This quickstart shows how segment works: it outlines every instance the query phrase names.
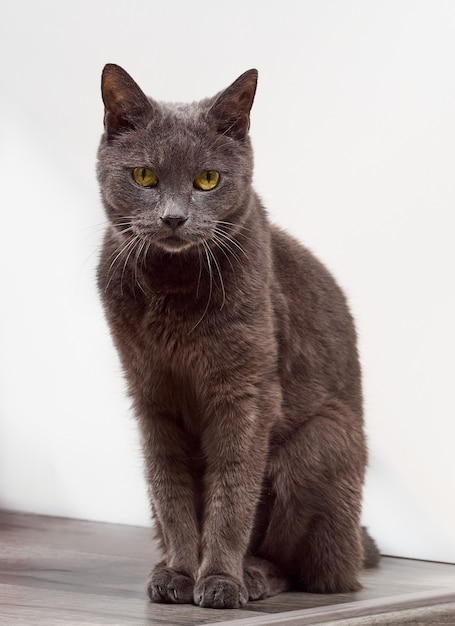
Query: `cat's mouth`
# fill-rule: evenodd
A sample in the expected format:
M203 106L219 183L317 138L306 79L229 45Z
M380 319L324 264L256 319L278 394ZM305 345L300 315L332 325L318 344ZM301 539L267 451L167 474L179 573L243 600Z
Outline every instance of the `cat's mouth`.
M163 231L159 229L152 231L135 224L134 230L135 234L146 244L150 245L151 244L165 250L165 251L177 253L199 244L198 238L180 229Z
M195 242L189 241L175 234L172 234L166 237L161 238L156 242L168 252L179 252L192 246L195 245Z

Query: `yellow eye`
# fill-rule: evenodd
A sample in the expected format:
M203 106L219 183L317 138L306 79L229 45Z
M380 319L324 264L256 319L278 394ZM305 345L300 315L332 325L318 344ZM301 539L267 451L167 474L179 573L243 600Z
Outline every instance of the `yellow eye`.
M199 189L205 191L215 188L218 184L220 177L219 171L211 170L200 172L200 174L196 178L194 182L194 186Z
M152 187L158 185L158 179L154 172L147 168L143 167L138 167L133 169L132 174L134 179L136 183L143 187Z

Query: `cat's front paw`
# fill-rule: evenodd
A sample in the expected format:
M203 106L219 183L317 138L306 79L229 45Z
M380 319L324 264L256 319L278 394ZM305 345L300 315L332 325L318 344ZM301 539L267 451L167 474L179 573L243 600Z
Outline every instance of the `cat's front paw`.
M194 590L194 603L202 607L219 608L217 609L238 608L244 606L248 600L248 592L244 584L238 580L226 575L213 575L201 579L197 583Z
M249 600L258 600L278 594L291 588L291 581L281 569L273 563L264 559L252 556L247 556L244 562L244 579L247 590L248 590Z
M248 592L249 600L253 601L262 599L268 597L269 593L268 594L267 578L259 569L253 568L245 568L244 573L245 584Z
M150 575L147 588L148 594L152 602L181 603L188 604L193 602L193 598L194 580L189 576L167 567L162 564L158 564Z

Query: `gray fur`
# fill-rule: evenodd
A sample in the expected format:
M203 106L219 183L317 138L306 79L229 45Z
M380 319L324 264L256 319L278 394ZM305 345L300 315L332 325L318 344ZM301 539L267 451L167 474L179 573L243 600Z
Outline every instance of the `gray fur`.
M362 489L367 456L363 430L361 382L354 327L344 296L326 269L303 246L270 223L252 186L253 158L248 132L249 115L256 88L257 72L251 69L218 96L190 105L169 105L149 100L123 69L109 64L103 71L102 91L106 110L105 130L98 153L98 176L108 224L99 266L99 287L110 328L122 362L142 436L151 504L163 550L163 561L154 568L148 585L152 601L189 602L216 608L237 607L292 587L312 592L345 592L359 589L358 575L363 562L371 567L379 560L376 546L359 524ZM202 170L219 170L221 182L211 191L199 191L192 182ZM132 179L131 170L143 166L157 173L158 186L143 189Z

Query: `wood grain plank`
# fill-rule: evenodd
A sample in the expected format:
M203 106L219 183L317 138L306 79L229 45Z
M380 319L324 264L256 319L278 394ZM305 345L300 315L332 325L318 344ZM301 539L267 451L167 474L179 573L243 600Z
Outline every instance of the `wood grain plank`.
M174 605L152 604L143 597L140 601L122 595L84 594L73 590L69 591L23 587L16 585L0 585L0 624L23 624L27 626L66 626L91 625L120 626L145 624L149 626L189 626L210 623L226 619L226 612L233 620L250 615L247 611L237 610L222 612L212 609L201 609L191 605Z
M353 594L320 595L292 592L247 605L244 609L223 611L199 608L191 605L152 605L146 597L145 584L150 569L160 557L151 529L20 514L0 511L0 625L14 624L56 626L85 624L118 625L125 626L131 624L190 626L198 624L262 625L271 624L310 624L383 613L391 610L434 605L455 600L455 566L383 557L379 569L363 572L363 590Z
M304 626L308 624L326 624L330 621L350 619L361 617L388 614L411 607L416 608L451 604L455 608L455 592L436 591L438 592L400 594L390 598L377 598L366 600L359 600L338 605L327 604L323 606L309 608L253 617L243 617L235 621L235 626L277 626L283 624L287 626ZM217 626L234 626L230 620L216 622ZM215 626L215 622L211 624L205 626Z

